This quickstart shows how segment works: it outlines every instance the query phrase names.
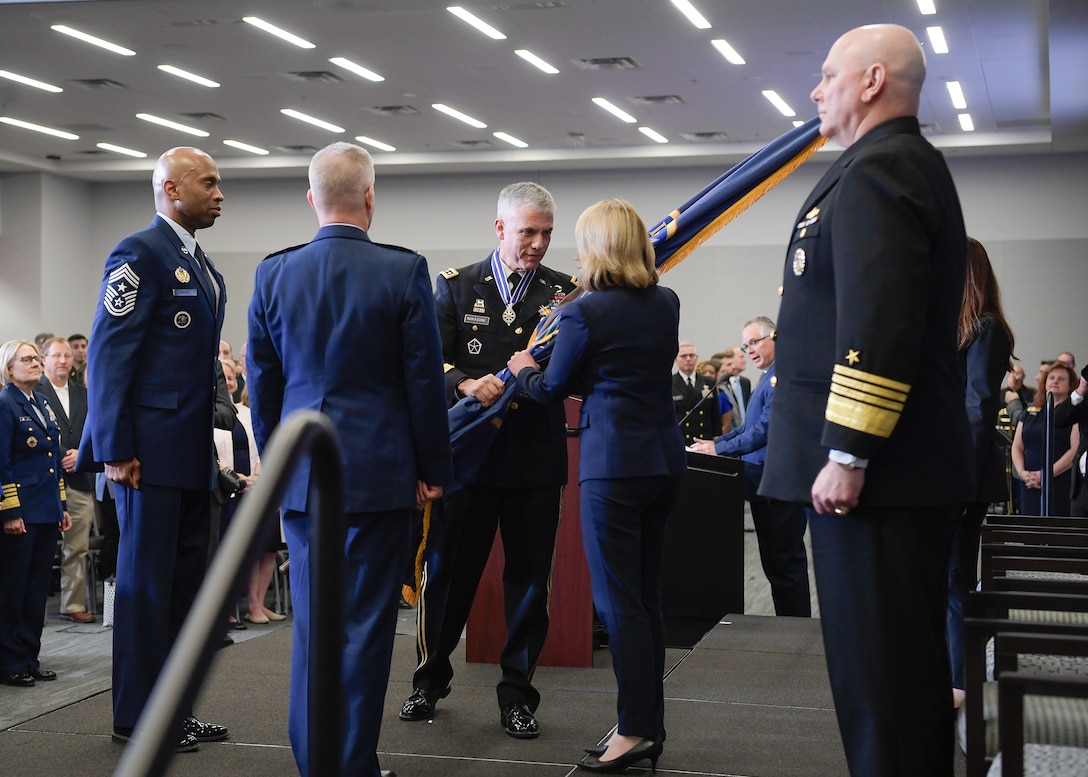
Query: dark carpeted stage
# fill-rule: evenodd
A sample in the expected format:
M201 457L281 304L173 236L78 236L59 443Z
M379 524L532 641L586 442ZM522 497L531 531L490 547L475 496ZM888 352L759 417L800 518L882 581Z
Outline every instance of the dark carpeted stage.
M668 740L657 769L666 774L778 777L838 777L846 771L827 680L818 620L729 615L691 650L669 649L665 687ZM537 713L544 733L537 740L521 741L505 736L499 725L494 686L499 671L495 665L465 664L463 646L455 655L453 693L440 703L433 722L405 723L396 718L400 703L408 695L414 662L414 636L398 635L379 751L383 768L396 770L399 777L558 777L572 774L583 749L606 736L615 719L615 687L607 651L595 651L593 669L539 668L535 680L544 697ZM291 631L281 625L220 652L196 709L199 717L230 726L230 741L202 745L199 752L175 756L167 774L185 777L248 775L287 777L296 773L285 729ZM25 707L29 695L48 690L0 688L0 712L6 722L0 737L0 773L6 777L106 777L117 765L121 748L110 741L111 720L109 690L90 691L55 710L12 721L13 704ZM55 694L66 681L63 665L52 663L63 675L48 691Z

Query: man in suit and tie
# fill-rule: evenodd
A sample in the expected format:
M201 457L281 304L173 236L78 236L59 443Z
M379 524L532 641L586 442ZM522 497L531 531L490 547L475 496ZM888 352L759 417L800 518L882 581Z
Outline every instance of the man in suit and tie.
M76 469L100 467L114 484L120 532L116 586L113 662L114 741L128 741L203 579L209 540L210 495L214 480L212 429L216 385L215 366L226 297L223 279L197 243L196 231L212 226L221 213L220 173L212 157L196 148L177 147L162 154L151 177L157 214L149 226L121 240L106 260L101 297L92 325L88 363L89 411ZM179 752L196 750L200 741L218 741L229 735L225 727L199 721L188 710L175 744Z
M411 511L439 497L452 476L440 339L426 260L409 249L373 243L368 234L375 208L373 163L367 151L350 143L335 143L314 154L309 167L309 200L321 226L311 243L271 255L258 266L249 314L248 373L254 437L262 449L279 423L295 410L320 408L339 434L348 532L345 549L345 626L342 674L346 700L342 774L375 777L381 773L376 752L396 627L398 595L409 557ZM283 524L292 561L290 569L295 622L288 731L300 773L308 776L310 629L309 538L313 505L309 498L312 475L308 458L294 473L282 500Z
M1088 393L1088 368L1082 371L1079 385L1066 400L1054 409L1055 425L1059 428L1068 428L1075 424L1079 425L1080 440L1072 466L1073 475L1071 481L1070 506L1072 515L1078 517L1088 517L1088 477L1085 472L1088 467L1088 406L1085 402L1085 398Z
M775 375L775 324L771 319L761 316L746 323L742 333L742 350L750 355L754 365L764 373L751 397L744 425L712 440L697 440L693 446L696 451L710 455L738 456L744 461L745 477L745 494L750 504L758 541L762 567L769 582L777 616L811 617L811 596L809 584L807 554L803 540L807 522L803 508L797 504L759 496L757 492L764 468L770 414L777 379Z
M722 352L722 361L717 377L721 390L726 394L733 409L731 417L731 423L733 430L742 427L746 416L746 410L751 398L752 390L750 380L741 374L747 365L743 350L739 347L731 347Z
M777 331L777 385L760 494L806 505L829 676L850 774L953 776L954 727L950 663L945 634L950 540L955 522L975 493L971 436L964 401L964 373L956 336L966 273L967 239L957 193L944 158L923 138L917 117L926 67L922 48L908 28L879 23L851 30L835 41L822 67L822 79L811 94L821 119L820 132L846 149L813 189L797 215L787 253Z
M70 377L73 370L73 349L65 338L54 337L44 342L44 374L37 389L46 396L54 410L60 431L61 459L60 464L64 472L68 510L72 523L71 529L63 534L61 569L60 611L62 616L77 623L94 623L95 616L87 611L86 562L89 546L89 537L94 518L94 474L87 472L75 472L78 450L87 414L87 391L85 386Z
M698 355L692 343L685 341L679 343L679 349L675 359L677 370L673 375L672 384L672 396L676 418L687 445L691 445L694 439L707 439L712 438L721 432L721 419L717 397L709 397L714 393L715 381L697 372Z

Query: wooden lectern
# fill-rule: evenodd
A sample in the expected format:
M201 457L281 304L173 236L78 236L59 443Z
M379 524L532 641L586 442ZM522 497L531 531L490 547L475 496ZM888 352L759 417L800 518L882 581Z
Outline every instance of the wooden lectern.
M583 548L579 515L578 464L578 437L568 437L568 483L564 490L551 585L549 633L538 665L545 666L592 667L592 605L590 579ZM497 531L490 557L481 579L467 624L466 659L471 662L498 663L506 636L502 581L505 559L500 535ZM580 401L568 398L565 402L568 429L578 429Z

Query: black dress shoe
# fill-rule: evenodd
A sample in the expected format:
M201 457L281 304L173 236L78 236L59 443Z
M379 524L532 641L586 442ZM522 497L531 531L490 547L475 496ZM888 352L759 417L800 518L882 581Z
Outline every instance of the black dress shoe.
M55 671L43 669L39 668L33 668L29 670L29 674L36 680L43 681L52 681L57 679L57 675Z
M190 733L183 732L175 746L175 753L193 752L199 750L199 744L196 738ZM114 743L123 744L127 743L132 737L133 729L124 727L114 726L111 738Z
M427 720L433 717L437 700L447 697L451 691L451 686L447 686L433 701L424 688L415 688L412 693L403 704L399 716L400 720L411 721L418 721Z
M193 736L197 741L204 742L220 741L226 739L229 734L227 727L215 724L203 722L189 715L183 722L183 730L188 734Z
M614 759L602 761L599 755L588 754L579 762L579 767L586 770L601 773L616 773L623 772L629 767L645 759L650 759L652 773L656 773L656 764L662 752L663 746L660 740L644 738L626 752Z
M5 685L16 687L33 687L35 684L35 678L29 673L14 673L16 674L5 675L0 677L0 681Z
M517 703L512 703L504 707L501 713L500 721L506 733L512 737L522 739L537 738L540 734L540 728L533 714L525 704Z

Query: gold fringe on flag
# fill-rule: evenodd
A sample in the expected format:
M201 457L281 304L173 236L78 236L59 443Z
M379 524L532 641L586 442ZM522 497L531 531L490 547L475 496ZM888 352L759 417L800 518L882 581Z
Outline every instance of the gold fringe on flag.
M697 248L722 228L746 210L787 177L795 171L826 143L827 138L818 136L781 168L712 221L657 268L660 274L664 274L684 260ZM675 221L668 226L673 227Z
M414 575L415 587L406 584L402 586L402 596L410 605L415 606L419 601L422 583L423 567L423 561L430 529L433 502L428 501L424 507L422 536L416 554L414 565Z

